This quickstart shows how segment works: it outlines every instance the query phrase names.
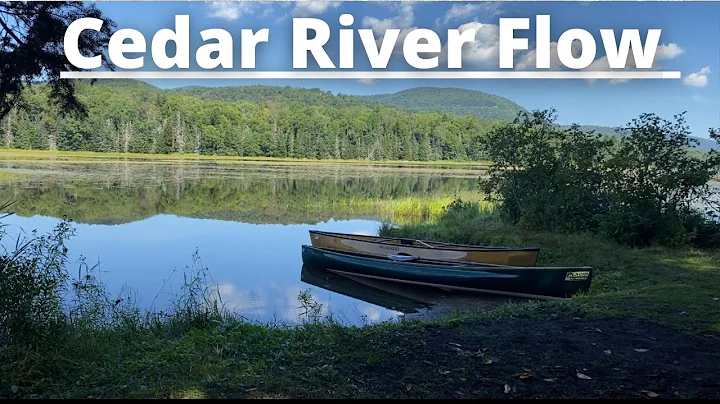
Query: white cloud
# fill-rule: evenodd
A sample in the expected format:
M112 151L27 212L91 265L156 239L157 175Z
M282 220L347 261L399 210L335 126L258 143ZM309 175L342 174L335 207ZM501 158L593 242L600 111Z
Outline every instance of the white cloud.
M478 14L482 14L485 17L492 17L500 14L503 12L500 8L502 7L502 3L496 2L490 3L473 3L458 5L460 4L454 4L446 13L443 17L436 20L436 25L448 24L449 22L468 17L477 17Z
M255 4L248 2L235 2L224 1L220 2L212 2L207 5L209 17L223 19L231 21L239 19L242 15L253 14Z
M292 17L311 17L321 15L325 13L328 9L333 8L338 8L341 3L337 2L319 2L304 1L300 2L297 2L294 8L291 12Z
M655 61L673 59L681 55L684 51L681 47L674 43L658 45L655 57ZM536 51L531 50L521 55L515 66L517 70L536 70ZM606 55L595 60L582 71L612 71L621 69L611 69ZM566 68L561 62L557 53L557 43L552 41L550 45L551 53L551 65L550 70L565 70ZM631 51L628 55L625 71L637 69L632 51ZM572 45L572 54L577 58L580 54L582 48L579 41L574 41ZM628 82L632 79L611 79L610 84L619 84ZM587 82L594 83L597 79L588 79ZM655 64L652 69L658 69Z
M471 22L459 26L458 29L461 34L468 29L476 29L475 41L464 44L462 48L462 55L463 67L468 64L475 65L482 65L492 67L498 67L499 49L499 26L492 24L485 24L478 22ZM443 64L447 59L447 44L442 49L441 59Z
M671 43L666 45L664 44L658 46L655 56L655 60L673 59L685 52L681 47L674 43Z
M533 49L521 55L518 61L515 65L515 70L548 70L546 69L537 69L536 66L537 53L535 49ZM561 70L564 68L564 64L560 61L557 50L558 42L550 42L550 70ZM577 58L580 54L582 47L580 41L573 41L571 48L572 55Z
M272 7L268 7L257 17L260 19L264 19L270 16L273 12L274 11Z
M698 72L692 73L688 75L683 78L683 84L688 86L699 87L706 87L708 84L708 75L712 72L709 66L703 68Z
M387 29L401 29L393 49L393 53L401 53L404 41L409 32L418 28L413 26L414 18L413 5L410 3L403 3L393 7L398 9L398 15L393 17L380 20L374 17L364 17L361 25L365 28L371 28L376 37L376 43L379 49L382 44Z
M258 290L239 290L233 284L225 282L215 285L211 291L211 298L213 302L224 305L224 307L232 312L247 316L261 316L265 313L266 307L266 300ZM216 300L219 294L220 300Z
M654 62L659 60L666 60L673 59L681 55L684 51L681 47L674 43L664 44L659 45L656 51ZM604 71L619 70L621 69L611 69L606 55L602 57L597 59L589 66L582 70L591 71ZM626 71L637 70L637 68L634 57L634 53L630 52L627 59L626 68L621 70ZM620 84L629 82L632 79L611 79L610 84ZM651 70L656 70L658 64L654 63ZM596 80L587 80L588 82L592 83ZM646 71L649 69L641 69Z
M364 78L362 79L358 79L357 81L362 84L369 85L370 85L374 84L376 80L374 79Z
M363 27L367 28L371 28L376 35L383 35L386 30L391 28L398 29L407 29L411 27L414 21L414 14L412 4L404 3L398 6L399 14L393 17L380 20L380 19L373 17L369 17L367 16L363 18L362 23Z

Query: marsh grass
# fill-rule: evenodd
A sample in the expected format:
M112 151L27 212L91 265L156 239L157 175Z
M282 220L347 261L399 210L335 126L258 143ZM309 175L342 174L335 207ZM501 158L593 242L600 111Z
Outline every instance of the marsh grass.
M186 161L212 161L220 163L225 162L266 162L296 164L330 164L384 166L419 166L456 168L483 168L489 166L489 162L479 161L454 161L446 160L424 161L388 160L366 160L332 159L288 158L274 157L251 157L187 154L159 154L137 153L102 152L80 151L58 151L14 149L0 148L0 158L7 160L59 160L68 162L125 160Z
M4 171L5 170L0 170L0 183L10 183L18 181L22 181L23 179L27 178L27 176L19 173Z

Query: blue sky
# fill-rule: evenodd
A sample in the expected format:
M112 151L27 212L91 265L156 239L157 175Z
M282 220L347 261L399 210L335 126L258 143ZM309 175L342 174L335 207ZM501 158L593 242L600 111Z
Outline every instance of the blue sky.
M339 15L351 13L356 20L350 28L372 28L380 38L385 28L428 28L437 31L444 45L447 30L464 26L479 28L475 43L464 46L463 67L469 70L496 70L498 63L496 31L499 17L531 17L531 30L518 32L529 38L531 51L534 44L534 15L548 13L551 17L551 41L557 41L561 33L572 28L582 28L594 35L598 44L595 67L602 68L604 52L599 33L604 28L620 29L639 28L643 39L648 28L661 28L662 32L654 69L682 71L683 80L635 80L619 83L605 80L590 82L583 80L377 80L371 83L352 80L147 80L153 84L165 88L191 85L220 86L259 84L318 88L335 93L356 94L372 94L394 92L413 87L454 87L478 90L506 97L529 109L554 107L558 110L560 122L620 126L643 112L653 112L668 118L684 110L694 136L707 137L708 127L720 127L720 3L676 2L529 2L477 3L457 2L405 3L395 2L297 3L107 2L101 2L96 5L121 28L135 28L143 33L149 45L154 33L163 28L174 28L174 15L190 14L191 65L193 69L194 50L203 43L198 32L211 28L222 28L233 34L236 70L239 66L240 29L270 28L269 43L258 45L256 70L290 70L292 66L292 17L320 17L330 25L332 36L326 48L333 62L338 60L337 32ZM370 70L360 40L355 38L355 69ZM531 52L517 51L515 66L533 66ZM392 56L388 70L408 69L401 52ZM147 55L144 69L157 70Z

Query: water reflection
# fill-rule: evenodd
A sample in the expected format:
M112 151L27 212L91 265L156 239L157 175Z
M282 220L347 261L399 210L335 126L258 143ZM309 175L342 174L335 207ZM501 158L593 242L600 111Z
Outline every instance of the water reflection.
M375 286L364 283L358 278L338 274L327 270L305 266L303 266L301 273L301 280L306 283L337 293L357 299L391 310L406 313L416 313L423 309L428 308L429 304L403 294L401 286L387 282Z
M129 288L142 308L155 311L166 310L171 301L182 292L183 276L196 250L209 271L212 283L226 307L252 321L273 322L298 322L302 314L297 295L309 289L313 299L323 306L320 313L349 324L384 321L409 313L422 312L435 297L395 285L373 285L364 280L332 277L312 271L302 271L301 246L309 242L309 230L376 235L381 221L395 219L389 214L393 203L404 204L401 209L416 209L412 198L448 198L475 189L477 173L470 170L400 169L394 167L250 163L246 164L97 162L93 163L5 161L3 170L18 175L17 179L0 184L0 201L15 200L13 208L16 214L3 220L9 234L1 241L7 247L21 231L49 233L63 216L73 220L77 235L68 242L72 272L84 256L89 265L99 263L100 277L114 296Z
M0 200L17 200L13 208L20 215L66 216L79 223L118 224L147 219L158 214L172 214L189 217L239 221L251 223L312 223L332 219L350 219L360 217L392 218L392 211L413 213L413 199L448 198L476 190L477 175L461 170L390 170L386 167L349 167L320 165L280 166L249 164L148 164L122 162L85 164L71 163L6 162L3 171L17 175L18 179L0 185Z

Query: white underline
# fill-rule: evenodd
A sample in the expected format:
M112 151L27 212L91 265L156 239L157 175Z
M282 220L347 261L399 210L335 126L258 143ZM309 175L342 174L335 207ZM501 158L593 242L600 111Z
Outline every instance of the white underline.
M563 2L578 3L582 2L589 3L605 2L609 1L616 2L670 2L718 2L719 0L552 0ZM368 2L379 3L385 0L224 0L231 2L282 2L290 3L310 1L317 2ZM548 0L462 0L468 2L545 2ZM459 0L386 0L394 2L396 1L405 2L455 2ZM94 0L101 2L126 2L130 1L149 2L158 2L159 0ZM186 2L190 1L195 2L207 2L207 0L162 0L165 2ZM45 1L43 0L30 0L33 1Z
M587 79L681 79L681 72L677 71L441 71L401 71L388 72L384 71L92 71L70 72L65 71L60 73L62 79Z

